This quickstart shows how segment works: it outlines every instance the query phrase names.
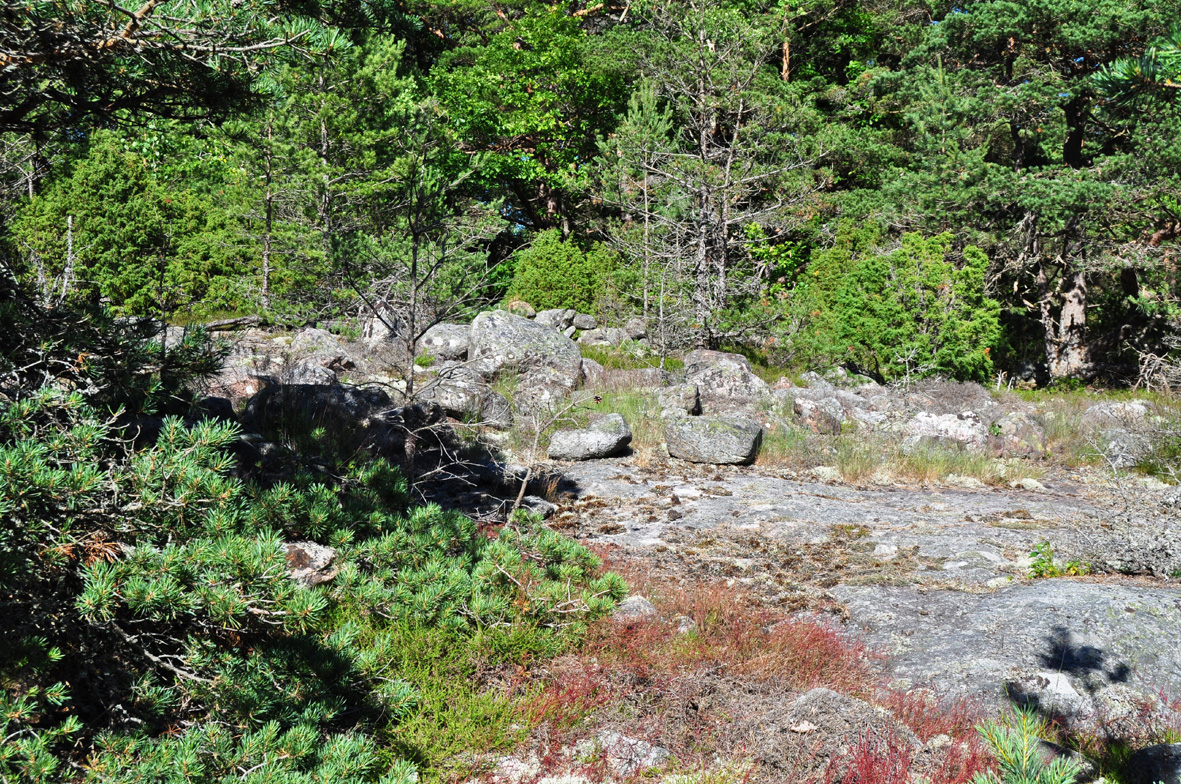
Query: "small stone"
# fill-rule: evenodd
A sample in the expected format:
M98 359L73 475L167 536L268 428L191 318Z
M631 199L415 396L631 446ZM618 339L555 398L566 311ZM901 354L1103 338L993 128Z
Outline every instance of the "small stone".
M519 300L514 300L506 305L506 310L510 313L526 318L532 319L537 315L536 310L529 303Z
M544 325L556 330L561 331L571 326L576 312L571 309L558 308L545 310L536 313L535 319L536 323Z
M592 316L588 314L579 313L574 316L572 324L577 330L590 330L598 328L597 320Z
M644 597L639 595L632 595L620 602L612 615L612 619L618 622L633 623L643 621L653 621L659 619L659 613L656 607Z
M1041 491L1045 489L1045 486L1037 480L1030 478L1022 478L1024 479L1014 480L1009 482L1009 487L1016 489L1022 489L1028 491Z
M531 512L541 515L542 518L549 518L558 510L558 506L538 496L528 495L522 498L521 507Z
M646 339L648 336L647 328L643 319L638 317L627 320L624 326L624 330L629 339L638 341Z
M284 547L289 578L306 587L310 587L331 581L339 571L334 564L337 552L332 548L308 541L287 543Z

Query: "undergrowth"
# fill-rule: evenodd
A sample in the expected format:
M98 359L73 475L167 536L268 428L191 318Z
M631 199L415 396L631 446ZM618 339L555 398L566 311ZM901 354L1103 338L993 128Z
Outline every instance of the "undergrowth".
M662 368L661 357L638 343L628 341L616 347L603 346L579 345L582 356L599 363L606 370L633 370L649 368ZM683 359L676 355L666 355L663 360L663 370L674 371L683 369L684 365Z
M762 450L757 461L761 466L780 466L802 471L827 466L834 467L843 480L857 485L875 482L908 481L928 484L944 481L951 477L970 477L988 485L998 486L1026 478L1037 479L1045 475L1045 467L1034 461L1017 459L1001 460L986 454L950 446L924 445L906 448L895 438L879 435L869 435L854 430L835 436L816 436L800 428L785 426L772 426L765 430Z
M547 675L526 688L529 696L519 704L523 721L535 727L544 749L568 744L607 728L669 748L677 766L697 771L690 781L768 781L769 772L742 763L749 751L741 726L733 720L753 698L788 705L797 694L821 686L880 705L926 741L944 734L949 740L925 762L924 775L931 784L965 784L991 763L974 730L982 715L969 702L946 703L923 691L893 691L880 685L875 652L834 623L819 618L794 616L785 609L765 606L745 589L722 582L678 579L657 573L647 561L615 560L603 553L608 565L655 605L660 618L625 623L604 619L592 625L580 649L547 667ZM906 781L912 758L899 756L897 746L864 745L830 766L865 784L885 784ZM729 767L717 770L724 759Z

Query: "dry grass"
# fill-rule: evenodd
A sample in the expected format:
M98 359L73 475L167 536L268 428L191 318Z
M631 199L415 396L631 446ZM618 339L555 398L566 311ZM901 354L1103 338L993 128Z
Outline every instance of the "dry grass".
M1045 466L1036 461L1025 459L997 459L989 455L950 446L920 446L906 449L899 439L880 434L850 432L834 437L817 436L797 428L779 427L766 432L757 465L781 467L804 471L824 466L834 466L844 481L854 484L897 482L938 483L953 475L974 478L988 485L1000 486L1009 482L1026 478L1038 479L1045 475Z

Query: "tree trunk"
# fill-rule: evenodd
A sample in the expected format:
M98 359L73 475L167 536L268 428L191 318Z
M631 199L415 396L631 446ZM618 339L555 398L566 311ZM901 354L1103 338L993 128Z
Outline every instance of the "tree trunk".
M1059 323L1057 369L1051 367L1051 375L1058 377L1080 377L1085 375L1089 369L1085 324L1087 287L1084 272L1077 270L1069 270L1064 273L1062 288L1062 302Z
M266 127L266 141L264 157L265 166L264 219L265 223L264 228L262 262L261 303L264 310L270 310L270 295L269 286L272 257L273 203L273 118L269 117Z
M1063 161L1070 168L1078 169L1084 167L1083 146L1087 116L1089 108L1085 98L1081 97L1075 97L1064 108L1068 130L1063 149Z
M1037 275L1040 309L1044 332L1047 364L1051 378L1085 378L1090 374L1091 366L1086 338L1086 306L1087 286L1084 272L1068 266L1064 269L1062 280L1057 290L1050 290L1044 265L1039 265ZM1054 307L1060 299L1058 318L1054 319Z
M331 183L329 169L329 156L330 146L326 118L327 108L326 103L321 97L321 104L319 121L320 129L320 159L323 173L321 185L322 191L318 208L318 217L321 223L322 243L326 259L330 259L332 254L330 215L331 198L330 193ZM326 89L323 67L319 74L319 89L322 97Z

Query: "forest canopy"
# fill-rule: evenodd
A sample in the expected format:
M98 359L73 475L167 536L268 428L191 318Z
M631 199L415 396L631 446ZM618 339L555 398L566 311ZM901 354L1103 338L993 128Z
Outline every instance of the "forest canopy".
M436 260L431 300L468 313L529 292L541 303L661 319L667 347L773 344L787 363L853 362L889 377L901 356L885 356L849 318L815 333L808 305L854 226L873 241L864 258L897 258L902 244L942 238L949 271L967 297L957 300L989 362L965 367L926 361L931 371L966 378L997 372L1124 380L1135 376L1138 355L1167 353L1178 324L1177 238L1181 233L1178 124L1181 35L1176 5L1164 0L929 3L825 0L755 3L508 4L403 2L269 4L149 2L138 8L57 0L8 9L2 26L5 266L48 301L78 298L125 313L187 320L258 313L280 324L346 317L411 285L403 258L426 251ZM842 308L871 309L880 281L842 274ZM921 322L939 298L916 296L897 306Z

